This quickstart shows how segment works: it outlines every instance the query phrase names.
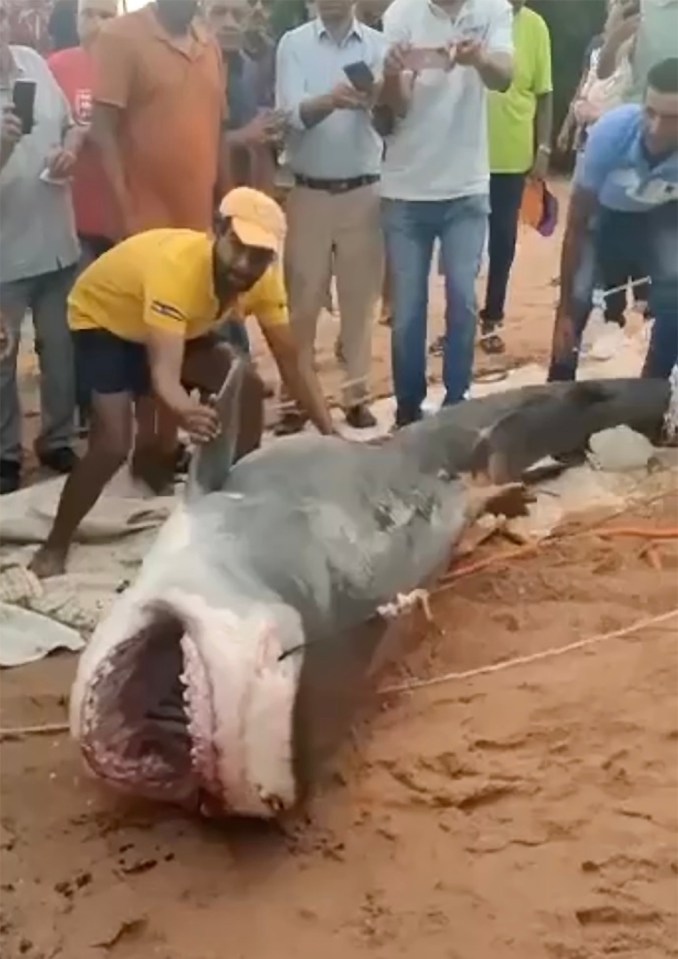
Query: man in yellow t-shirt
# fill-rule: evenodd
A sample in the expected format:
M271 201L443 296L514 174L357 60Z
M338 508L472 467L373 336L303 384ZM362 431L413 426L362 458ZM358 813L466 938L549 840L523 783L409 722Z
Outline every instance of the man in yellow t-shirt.
M133 236L99 258L78 278L68 301L78 383L92 398L92 421L88 450L66 481L51 534L33 559L32 570L41 577L62 573L74 531L133 449L132 472L148 479L163 458L155 428L157 400L198 443L209 442L219 431L219 416L213 407L191 397L189 391L195 388L206 394L218 393L233 359L233 349L216 337L212 331L231 310L236 317L256 316L279 369L282 380L322 434L334 432L315 372L301 367L290 329L282 274L277 258L285 235L285 217L276 201L257 191L242 186L228 194L221 205L219 226L214 237L188 230L160 229ZM259 447L263 426L263 385L251 367L242 389L237 458ZM133 445L133 411L139 424Z
M489 145L490 171L489 267L485 304L481 314L481 347L488 353L503 353L504 345L498 330L502 325L509 276L515 253L519 213L526 176L544 179L547 173L551 147L552 123L552 87L550 35L546 23L537 13L524 7L524 0L510 0L513 10L514 80L506 93L489 92L488 99Z

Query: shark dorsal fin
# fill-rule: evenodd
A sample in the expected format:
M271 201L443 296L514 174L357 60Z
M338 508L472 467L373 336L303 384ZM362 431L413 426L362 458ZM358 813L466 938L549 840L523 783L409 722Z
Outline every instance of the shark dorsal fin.
M185 492L187 499L193 499L221 489L229 474L235 459L239 431L241 390L246 370L247 360L236 355L220 390L213 401L221 422L221 432L214 440L196 448L192 457Z

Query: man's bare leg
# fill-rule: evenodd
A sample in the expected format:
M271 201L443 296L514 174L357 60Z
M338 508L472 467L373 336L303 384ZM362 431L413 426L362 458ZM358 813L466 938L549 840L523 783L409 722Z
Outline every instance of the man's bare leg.
M178 438L177 434L178 426L176 418L151 395L137 397L135 405L136 431L131 466L131 474L146 483L156 495L166 492L174 479Z
M191 349L187 351L182 376L186 385L213 394L218 393L227 375L235 355L227 344L219 342L202 345L198 343ZM242 386L240 405L240 421L236 455L236 459L240 459L260 446L263 433L264 417L264 390L262 380L249 363Z
M127 459L131 447L132 429L132 397L129 393L103 394L93 393L92 398L92 420L87 451L67 480L61 496L53 527L45 543L36 553L30 565L31 570L41 579L63 573L67 557L75 531L83 519L95 505L106 485Z

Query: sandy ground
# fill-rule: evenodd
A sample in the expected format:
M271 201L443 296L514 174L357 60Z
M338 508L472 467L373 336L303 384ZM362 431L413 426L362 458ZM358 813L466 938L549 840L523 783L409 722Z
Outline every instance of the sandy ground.
M384 699L372 720L359 725L305 815L278 827L202 824L169 810L122 804L84 778L74 749L66 736L42 736L0 743L0 951L5 959L275 959L415 958L424 959L658 959L678 955L678 734L676 620L560 656ZM412 627L412 652L397 674L426 677L472 669L571 643L677 606L678 546L664 541L648 558L635 538L604 539L590 530L530 555L459 580L434 600L435 627ZM524 235L515 274L508 327L509 361L543 359L548 349L558 244ZM63 721L74 658L59 656L2 675L1 726ZM677 524L678 493L609 523ZM324 321L321 369L332 387L331 354L335 324ZM385 330L378 330L375 393L386 387ZM441 300L433 279L432 331L441 328Z

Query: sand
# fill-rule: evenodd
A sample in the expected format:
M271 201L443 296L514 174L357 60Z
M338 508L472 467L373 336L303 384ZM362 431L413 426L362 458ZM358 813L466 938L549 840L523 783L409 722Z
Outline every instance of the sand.
M382 697L372 719L359 724L305 814L277 826L200 823L172 810L122 803L85 778L74 748L65 735L31 737L0 743L0 951L5 959L311 959L661 959L678 955L678 846L677 619L559 656L402 695ZM678 607L678 545L669 539L645 554L643 538L606 539L590 531L462 580L433 599L434 627L418 619L411 628L411 654L384 683L474 669L580 640ZM548 348L558 245L524 234L515 275L508 329L509 360L542 360ZM75 660L65 655L2 674L1 726L63 722ZM678 521L678 494L610 522L667 526ZM329 367L333 325L325 321L323 367ZM374 380L385 384L386 361L381 359Z

